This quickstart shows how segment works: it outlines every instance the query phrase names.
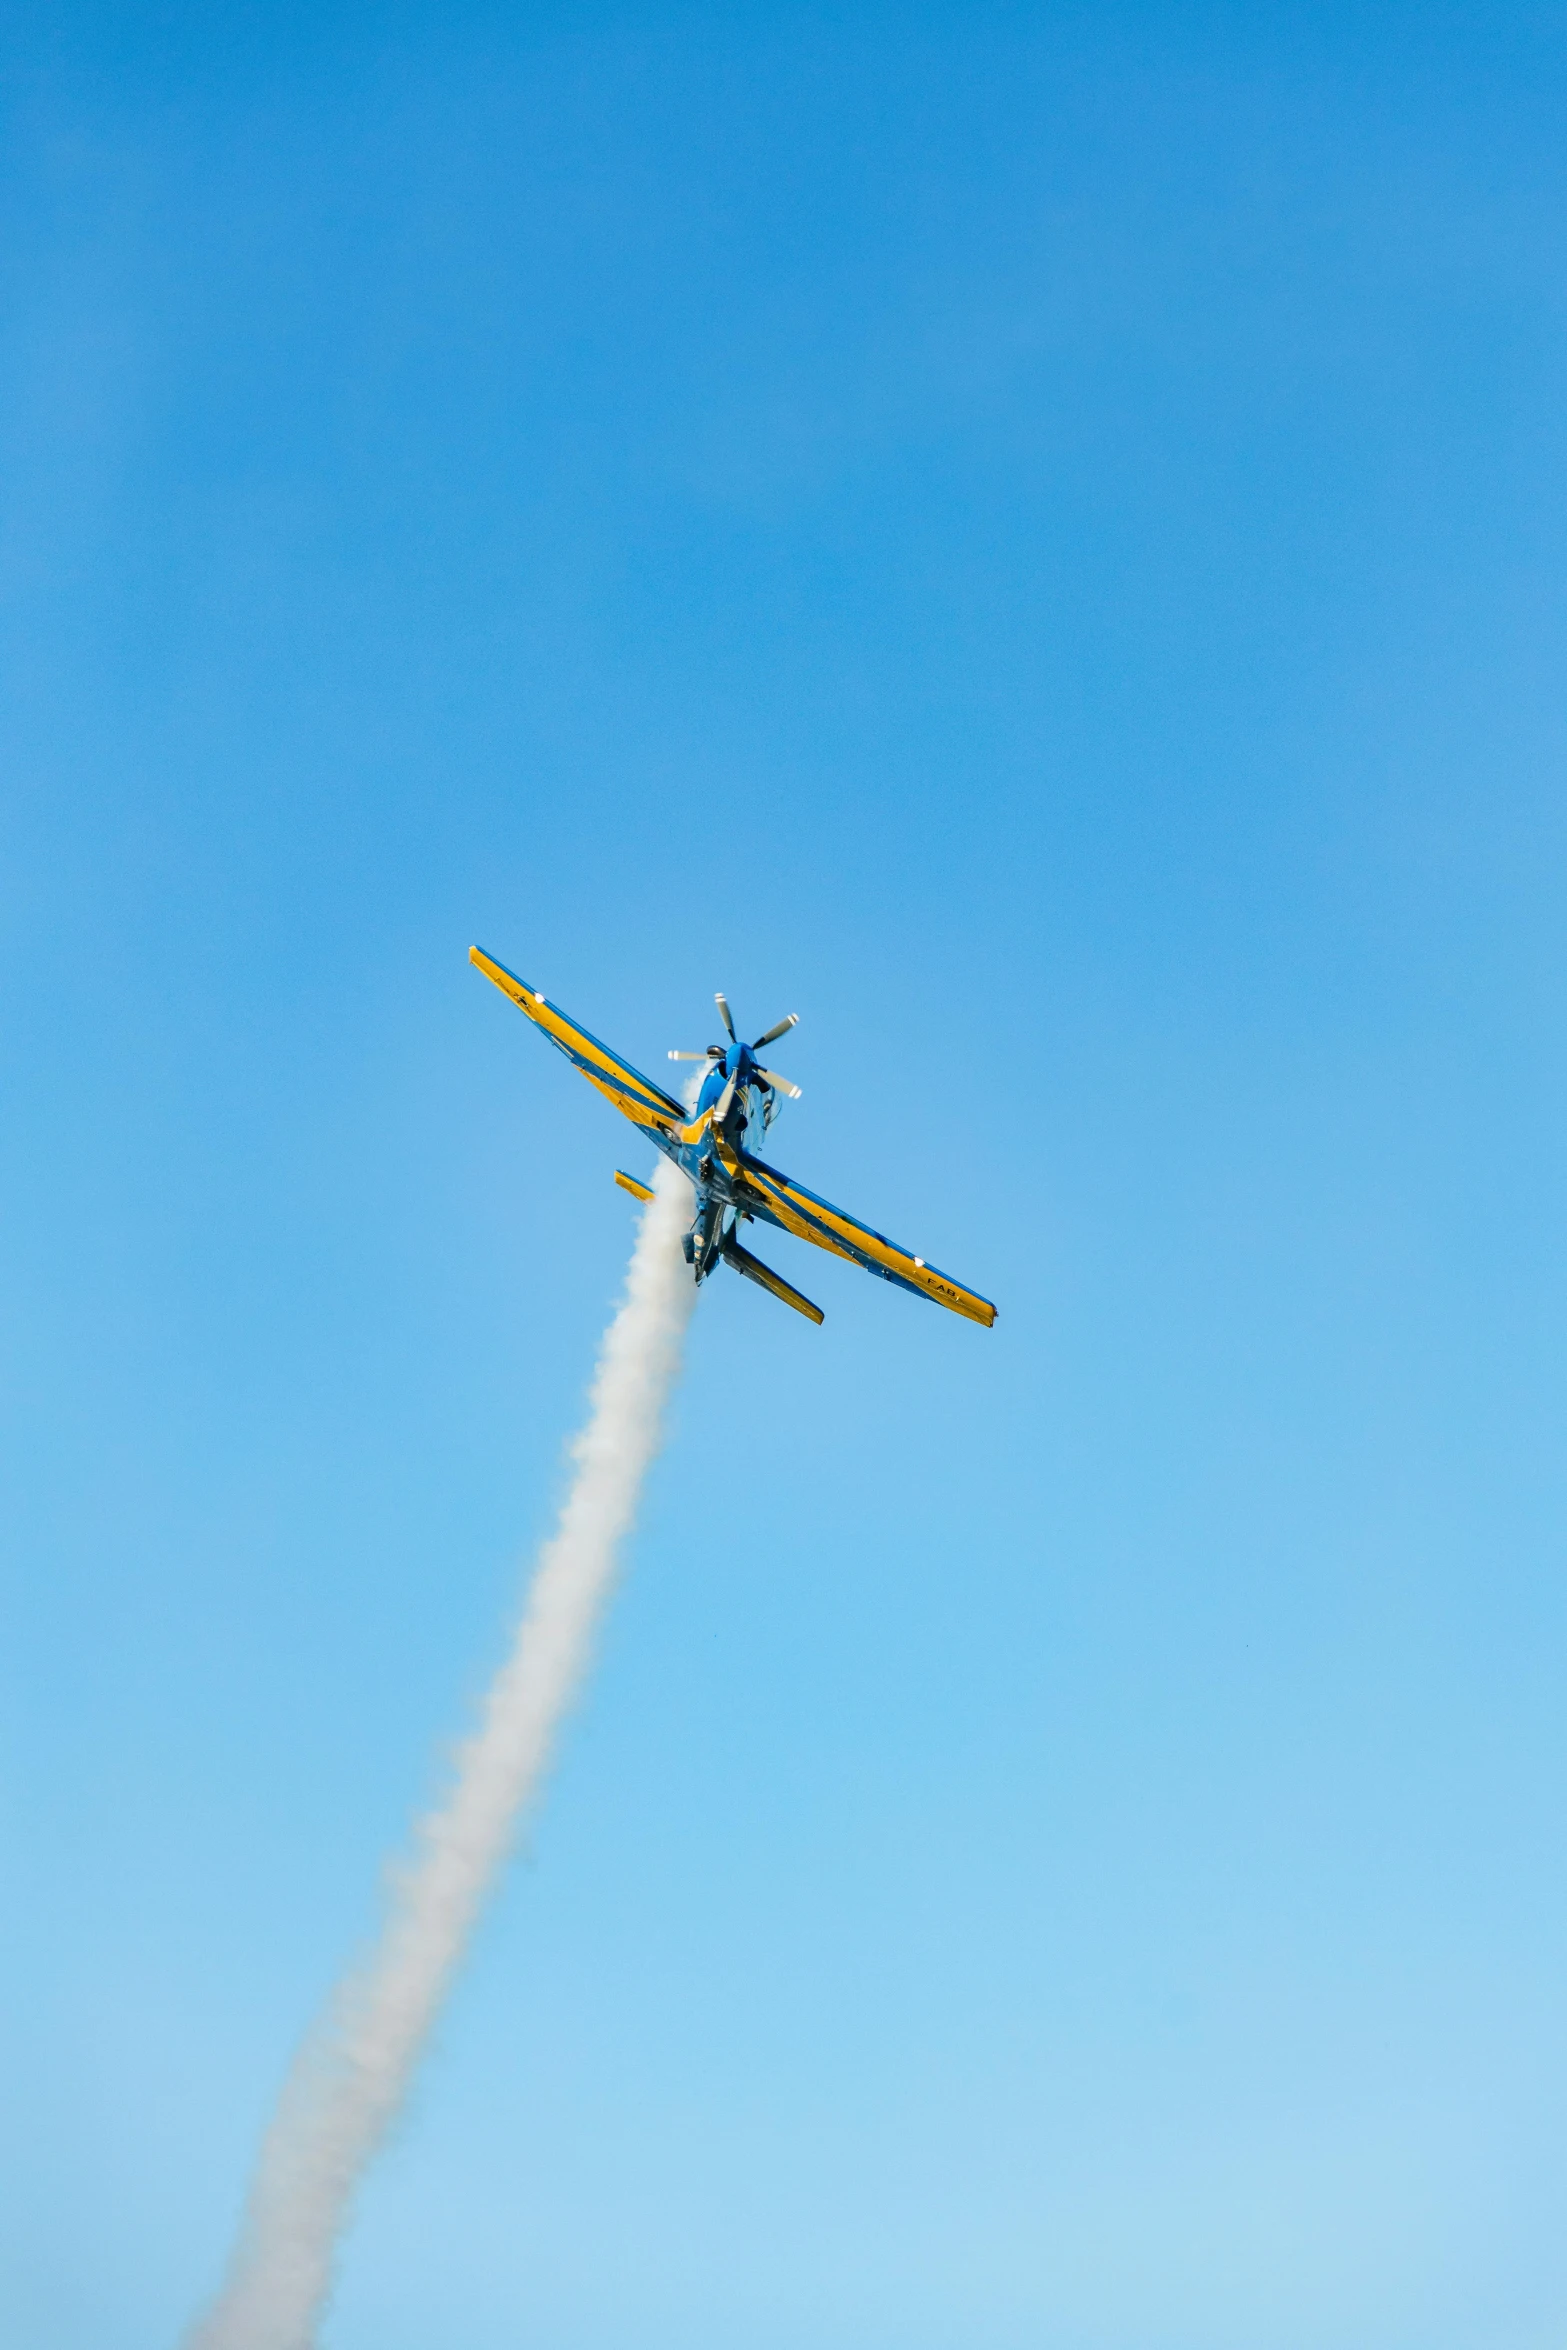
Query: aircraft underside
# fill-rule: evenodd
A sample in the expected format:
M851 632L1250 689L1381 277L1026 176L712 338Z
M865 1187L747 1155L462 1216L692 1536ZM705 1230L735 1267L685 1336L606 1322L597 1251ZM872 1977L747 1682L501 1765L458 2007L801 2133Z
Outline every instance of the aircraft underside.
M699 1284L722 1262L818 1324L823 1312L742 1245L740 1228L758 1220L857 1265L893 1285L988 1327L996 1321L995 1305L871 1226L808 1190L747 1148L765 1137L783 1097L798 1098L800 1087L759 1060L758 1054L798 1024L791 1013L749 1044L738 1037L726 998L720 992L714 1000L730 1043L700 1052L671 1051L671 1060L705 1063L708 1070L694 1103L677 1101L493 958L474 946L469 957L601 1094L688 1176L695 1192L695 1212L684 1249ZM652 1193L642 1181L618 1171L614 1180L629 1193L646 1201Z
M682 1245L698 1286L722 1263L819 1324L824 1320L822 1310L743 1246L739 1228L759 1216L770 1223L779 1222L756 1202L742 1172L750 1155L735 1147L740 1171L732 1172L712 1147L672 1144L659 1135L653 1138L691 1179L695 1195L695 1213Z

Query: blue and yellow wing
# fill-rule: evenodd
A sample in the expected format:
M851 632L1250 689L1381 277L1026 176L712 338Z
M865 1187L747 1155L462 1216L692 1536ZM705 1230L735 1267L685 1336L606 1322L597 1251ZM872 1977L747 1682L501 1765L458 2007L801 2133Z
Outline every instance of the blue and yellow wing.
M739 1186L751 1211L785 1230L856 1263L875 1274L988 1327L994 1324L997 1309L991 1302L970 1291L926 1262L747 1153L739 1162Z
M635 1070L631 1065L578 1026L542 996L475 945L470 948L470 961L524 1012L588 1080L634 1123L664 1133L688 1116L683 1106Z

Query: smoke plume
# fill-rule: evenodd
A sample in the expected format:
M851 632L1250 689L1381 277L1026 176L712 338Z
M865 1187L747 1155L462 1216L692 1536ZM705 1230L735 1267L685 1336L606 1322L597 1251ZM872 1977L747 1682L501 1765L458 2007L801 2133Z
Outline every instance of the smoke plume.
M441 1806L419 1824L414 1855L394 1881L388 1918L369 1960L343 1983L293 2065L262 2145L230 2270L216 2303L189 2335L186 2350L311 2350L359 2183L395 2120L433 2023L511 1843L520 1812L537 1789L561 1720L581 1680L646 1471L655 1455L695 1293L678 1241L690 1213L690 1186L679 1171L662 1163L631 1259L625 1295L604 1337L585 1426L573 1445L574 1476L555 1531L543 1549L508 1659L487 1692L478 1729L459 1750L455 1782Z

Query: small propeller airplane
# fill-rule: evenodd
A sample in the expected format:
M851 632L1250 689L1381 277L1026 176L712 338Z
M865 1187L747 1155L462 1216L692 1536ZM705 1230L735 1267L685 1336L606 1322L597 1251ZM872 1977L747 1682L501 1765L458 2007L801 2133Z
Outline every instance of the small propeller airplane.
M470 961L519 1007L580 1072L690 1178L697 1211L682 1246L699 1285L723 1263L819 1325L824 1313L739 1242L739 1227L760 1220L858 1264L871 1273L988 1327L995 1322L996 1306L778 1172L747 1145L763 1141L784 1096L799 1098L800 1088L761 1064L755 1056L798 1024L792 1013L749 1044L739 1040L725 995L714 998L730 1043L697 1052L671 1051L670 1060L704 1062L710 1065L693 1110L672 1098L476 945L470 949ZM652 1199L651 1188L619 1170L614 1181L639 1200Z

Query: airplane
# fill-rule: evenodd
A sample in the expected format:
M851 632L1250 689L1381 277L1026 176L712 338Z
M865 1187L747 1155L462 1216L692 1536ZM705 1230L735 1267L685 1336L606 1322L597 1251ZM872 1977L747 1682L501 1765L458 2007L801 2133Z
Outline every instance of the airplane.
M882 1278L987 1327L994 1325L996 1306L768 1165L751 1145L760 1145L778 1112L780 1096L799 1097L799 1087L760 1064L755 1056L798 1024L792 1013L750 1044L740 1041L724 993L714 999L730 1042L698 1053L671 1051L670 1059L710 1065L693 1109L659 1088L479 947L470 948L470 961L523 1012L581 1073L691 1179L697 1210L682 1245L698 1286L723 1263L820 1326L822 1311L740 1243L739 1228L760 1220L849 1260ZM618 1170L614 1182L641 1201L653 1198L650 1187Z

